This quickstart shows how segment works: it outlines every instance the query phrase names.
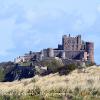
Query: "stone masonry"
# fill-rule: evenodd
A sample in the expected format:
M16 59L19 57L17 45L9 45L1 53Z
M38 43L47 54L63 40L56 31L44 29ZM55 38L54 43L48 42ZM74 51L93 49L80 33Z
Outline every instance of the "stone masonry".
M23 62L39 60L39 61L43 60L57 57L63 59L74 60L87 61L91 63L94 63L94 43L90 42L86 42L81 40L81 35L77 35L76 37L71 37L69 33L69 36L65 35L62 36L62 44L60 44L59 43L58 48L50 48L44 49L39 52L33 52L31 51L30 53L26 54L23 56L18 57L15 59L15 63Z

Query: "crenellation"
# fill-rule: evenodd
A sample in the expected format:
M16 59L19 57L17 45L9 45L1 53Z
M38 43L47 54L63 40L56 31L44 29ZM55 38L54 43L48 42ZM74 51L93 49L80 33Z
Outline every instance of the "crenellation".
M32 59L35 60L41 60L46 59L53 58L57 57L63 59L77 60L84 61L88 61L94 63L94 43L90 42L86 42L81 39L81 35L77 35L76 37L71 37L70 33L69 36L65 35L62 36L62 44L58 44L58 48L55 49L51 48L44 49L39 52L33 52L31 51L23 56L16 58L15 63L29 61Z

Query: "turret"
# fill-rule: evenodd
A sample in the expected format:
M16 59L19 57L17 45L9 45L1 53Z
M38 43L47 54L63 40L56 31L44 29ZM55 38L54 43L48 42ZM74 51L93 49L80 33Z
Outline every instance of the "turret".
M48 57L54 57L54 50L52 48L48 48Z
M64 35L62 38L62 44L63 50L75 51L78 50L78 51L81 50L82 46L82 44L81 35L75 36L77 37L71 37L69 33L69 36Z
M65 52L63 50L61 53L61 58L64 59L66 58Z
M88 58L87 59L90 63L94 63L94 43L90 42L86 42L86 50L88 54Z
M67 35L63 35L62 38L62 49L65 50L66 50L67 46L66 48L67 39Z
M58 50L62 50L63 48L61 44L58 44Z
M77 50L80 50L82 47L81 35L78 35L77 38Z
M42 61L44 56L43 49L40 53L40 60Z

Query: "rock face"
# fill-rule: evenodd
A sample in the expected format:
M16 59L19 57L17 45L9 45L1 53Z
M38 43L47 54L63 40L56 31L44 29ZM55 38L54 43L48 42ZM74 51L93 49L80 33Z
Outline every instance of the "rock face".
M11 63L4 63L0 64L0 81L4 81L5 82L9 81L10 82L16 80L20 80L26 78L30 78L36 75L44 76L52 73L57 73L57 72L61 75L67 75L70 71L75 70L75 69L80 67L80 68L82 67L83 68L85 67L85 63L79 61L64 59L54 58L56 59L51 58L53 59L50 59L42 61L37 61L33 62L33 65L32 63L28 66L27 64L26 66L22 64L22 65Z
M12 68L11 69L5 76L4 81L10 81L19 80L25 78L30 78L34 76L35 74L35 69L32 67L26 66L28 67L24 66L16 66Z
M33 64L35 65L29 65L31 66L26 65L28 66L24 66L16 64L15 64L12 62L6 62L4 63L0 63L0 82L10 82L15 80L19 80L27 78L30 78L36 75L37 74L42 75L46 75L47 73L47 67L42 67L44 66L39 63L41 62L37 62Z

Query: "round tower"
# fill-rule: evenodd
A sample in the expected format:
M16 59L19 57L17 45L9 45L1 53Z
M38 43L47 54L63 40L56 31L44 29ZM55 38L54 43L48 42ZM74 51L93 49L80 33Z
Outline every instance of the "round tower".
M54 50L52 48L48 48L48 57L54 57Z
M87 60L92 63L94 63L94 43L90 42L86 42L86 52L88 53L88 57Z
M43 49L40 53L40 60L42 61L44 56Z
M65 53L65 51L62 51L61 54L61 58L64 59L66 58Z
M82 46L82 44L81 35L78 35L77 38L77 50L81 50Z

